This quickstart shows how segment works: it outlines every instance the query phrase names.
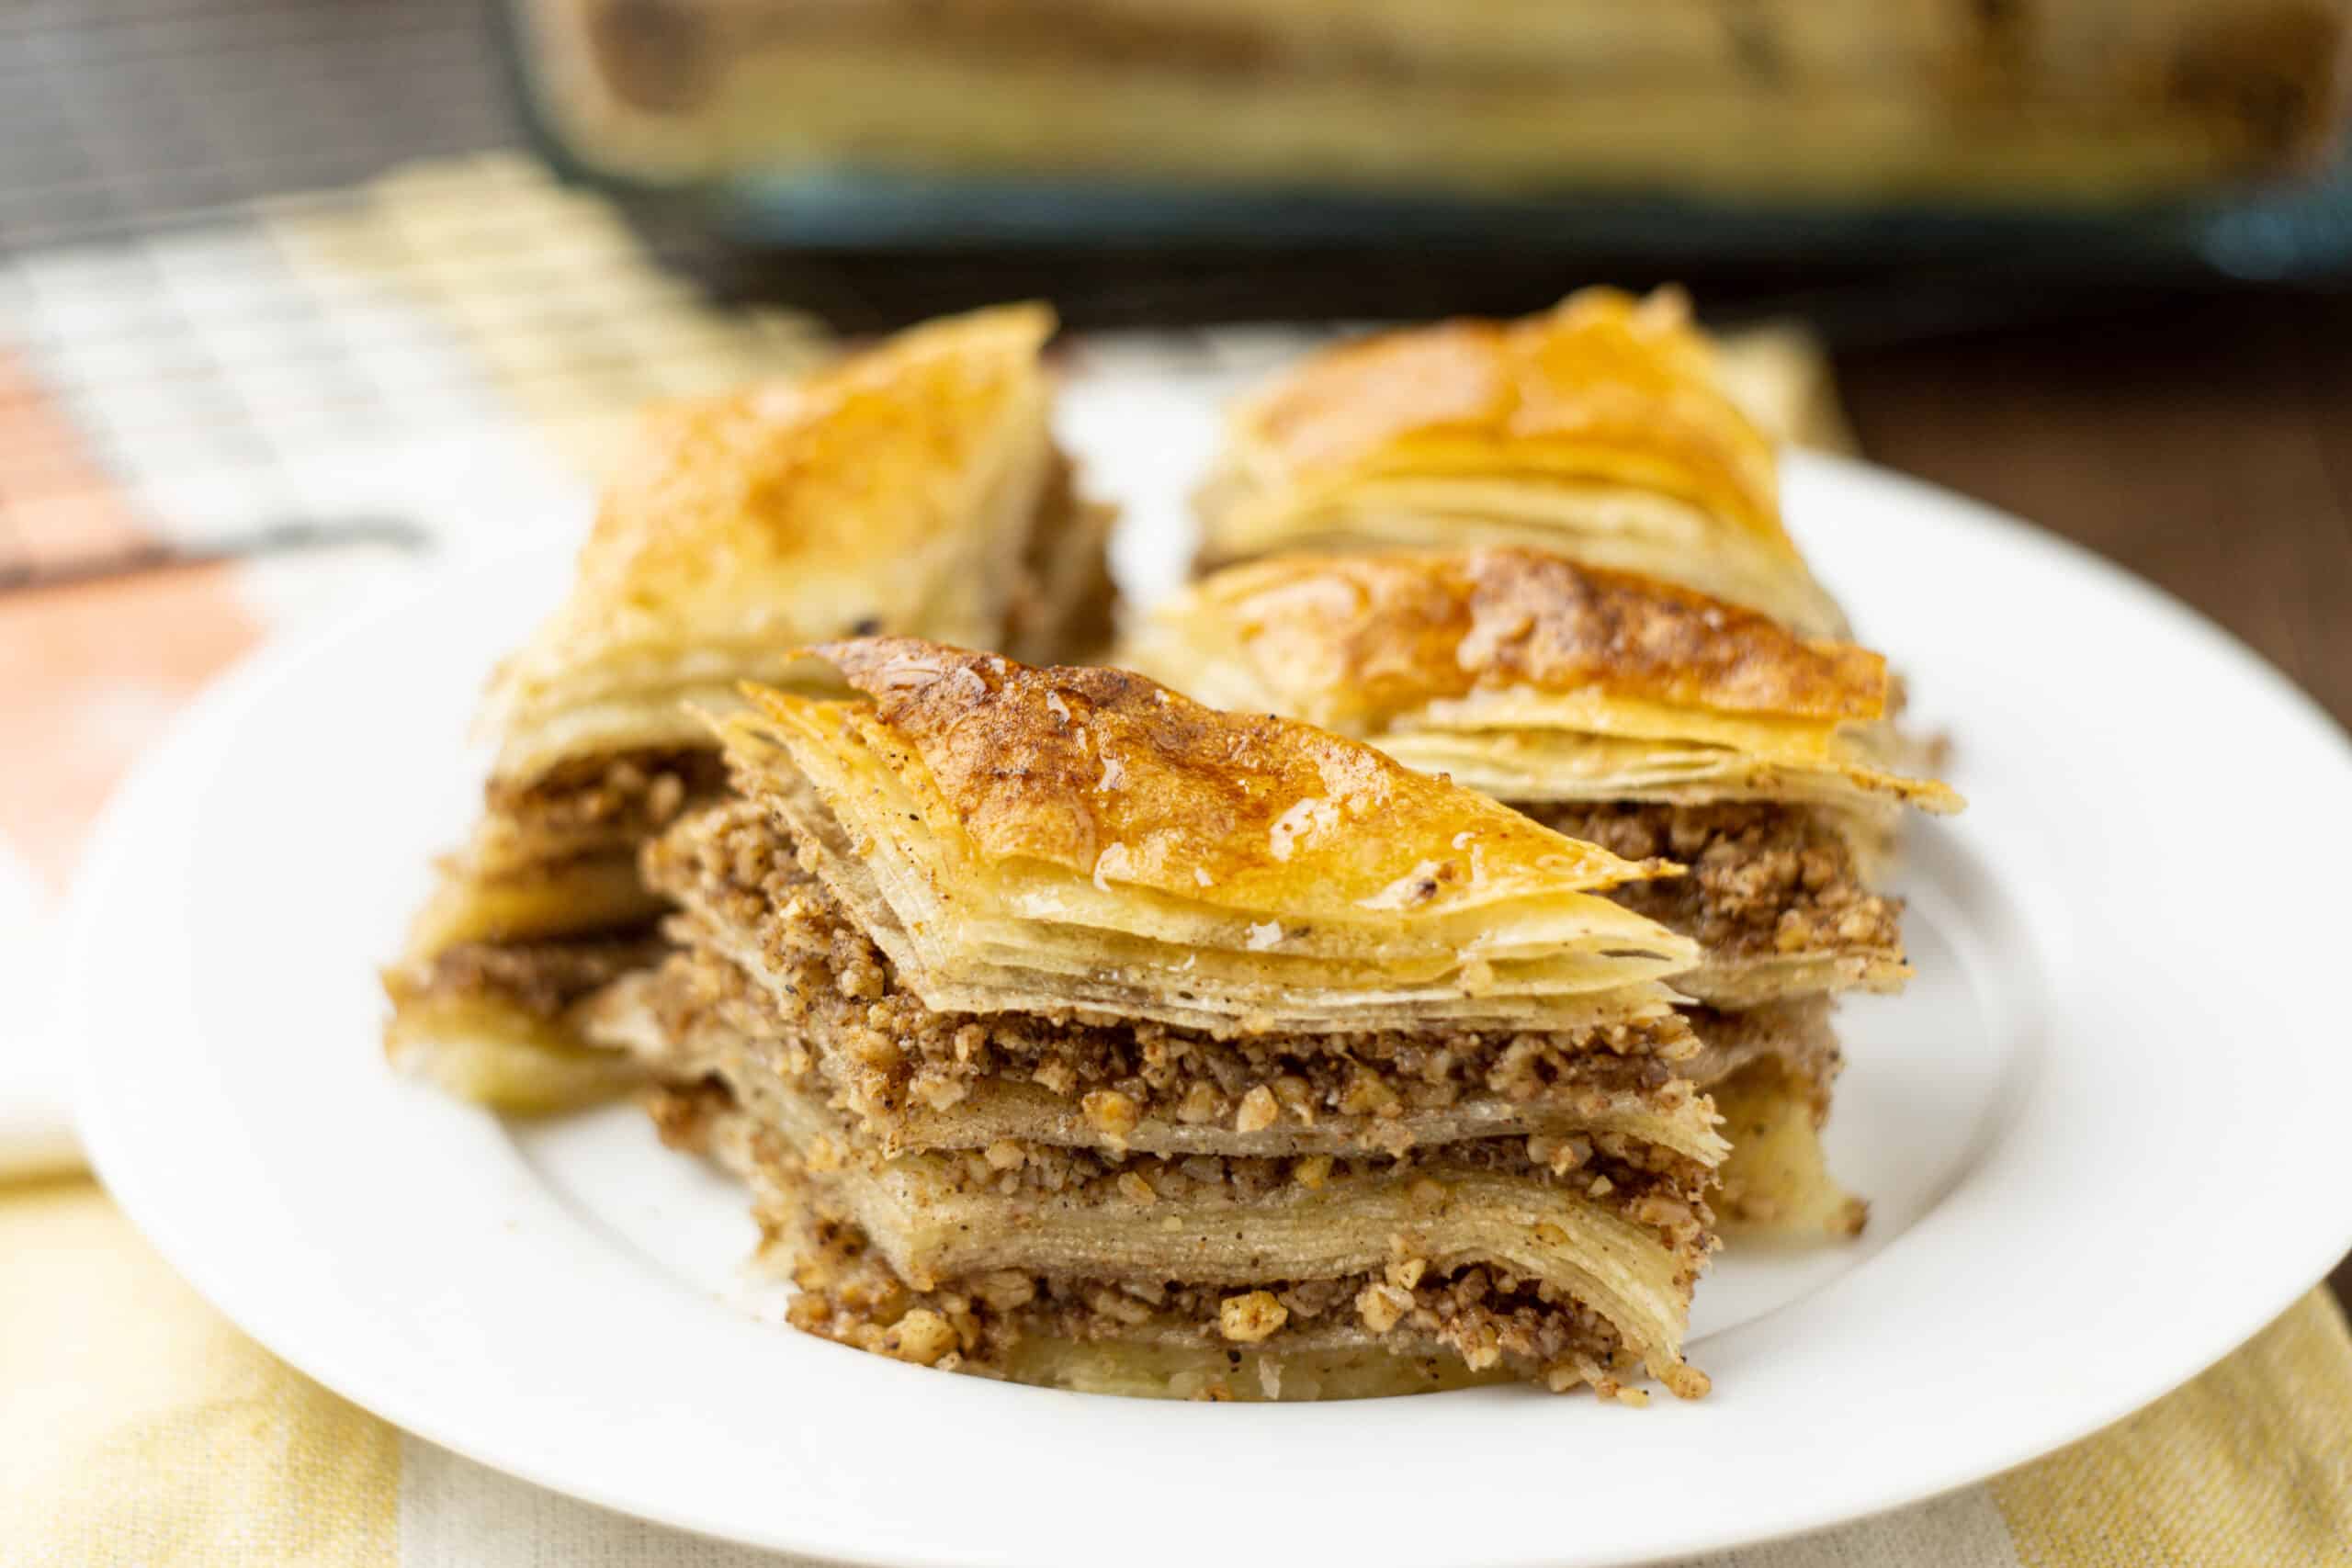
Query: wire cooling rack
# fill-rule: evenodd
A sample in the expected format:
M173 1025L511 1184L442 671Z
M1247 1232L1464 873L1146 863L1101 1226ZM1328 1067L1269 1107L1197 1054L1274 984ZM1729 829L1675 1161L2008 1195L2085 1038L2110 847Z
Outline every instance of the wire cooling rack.
M530 158L497 151L514 137L480 0L18 0L0 8L0 594L255 553L328 546L413 548L496 526L503 499L547 489L530 451L587 471L636 404L804 364L818 338L804 318L718 306L662 269L637 233L600 199L562 188ZM452 482L428 494L413 455L430 447ZM481 450L463 464L445 459L453 444Z
M288 253L278 222L254 203L289 190L350 186L405 160L499 146L514 130L488 64L481 7L466 0L17 0L0 9L0 591L57 584L236 554L329 543L413 545L421 536L408 520L312 505L288 467L294 456L381 437L418 420L417 385L463 379L400 331L369 333L366 279L338 280Z
M276 193L353 184L401 162L509 144L518 133L490 57L490 34L481 0L14 0L0 8L0 249L15 250L134 231Z

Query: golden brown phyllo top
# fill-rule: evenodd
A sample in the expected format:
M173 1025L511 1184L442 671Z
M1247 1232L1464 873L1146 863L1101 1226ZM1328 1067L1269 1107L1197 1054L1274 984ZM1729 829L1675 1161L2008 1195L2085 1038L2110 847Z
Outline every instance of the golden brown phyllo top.
M708 728L692 710L730 707L741 680L839 693L840 680L801 645L854 632L886 630L949 637L1031 656L1076 657L1103 641L1115 595L1102 564L1111 509L1084 502L1049 429L1050 382L1040 355L1055 321L1045 306L1016 304L922 324L863 349L803 379L769 381L654 410L622 449L564 600L495 674L481 728L499 748L478 818L459 852L443 860L396 965L386 973L391 1054L468 1096L508 1107L550 1108L605 1087L613 1072L574 1035L571 1012L603 962L575 949L652 946L666 903L637 875L644 840L724 792L724 771Z
M1900 800L1935 811L1958 808L1945 785L1895 772L1885 660L1852 644L1801 636L1769 616L1675 585L1523 547L1287 557L1228 569L1202 581L1154 615L1125 651L1132 662L1222 705L1288 714L1372 742L1401 760L1513 801L1616 798L1691 801L1747 798L1806 799L1859 807L1872 800Z
M922 324L816 375L653 410L606 490L565 603L497 675L489 720L503 744L500 776L519 777L581 751L707 739L680 702L720 700L739 679L798 685L815 677L798 645L869 629L911 630L980 646L1001 645L1059 462L1047 424L1051 389L1039 355L1056 323L1045 306L1020 304Z
M1513 321L1458 320L1378 335L1314 355L1241 401L1233 412L1220 470L1202 493L1204 558L1215 564L1294 550L1410 545L1547 544L1583 559L1683 581L1817 632L1842 630L1843 616L1814 581L1781 521L1774 448L1730 398L1679 294L1662 293L1639 301L1611 289L1577 293L1551 311Z
M1217 712L1145 678L1112 669L1034 667L911 638L866 638L814 649L864 700L831 701L752 688L752 710L719 726L740 787L777 801L794 833L902 974L933 1008L1082 1010L1204 1027L1379 1028L1421 1021L1526 1026L1644 1007L1662 997L1654 982L1692 961L1689 942L1599 897L1609 888L1672 868L1622 860L1358 743L1289 719Z

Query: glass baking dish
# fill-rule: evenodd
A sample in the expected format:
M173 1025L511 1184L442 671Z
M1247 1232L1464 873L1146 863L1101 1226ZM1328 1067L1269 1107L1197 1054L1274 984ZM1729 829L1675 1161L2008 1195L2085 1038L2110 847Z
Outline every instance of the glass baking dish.
M502 31L528 125L559 168L618 191L684 201L729 238L806 247L1208 244L1504 244L1663 262L2000 257L2076 272L2204 272L2258 278L2308 277L2352 267L2352 185L2343 151L2352 6L2346 0L504 0Z

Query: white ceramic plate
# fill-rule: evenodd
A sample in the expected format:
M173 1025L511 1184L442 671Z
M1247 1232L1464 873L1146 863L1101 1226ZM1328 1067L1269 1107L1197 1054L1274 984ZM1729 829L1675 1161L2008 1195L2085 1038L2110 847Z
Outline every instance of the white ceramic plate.
M634 1111L515 1128L387 1074L373 971L471 810L480 759L460 745L482 672L564 580L565 559L544 552L467 576L311 646L268 654L213 692L116 803L90 866L74 930L67 1044L81 1055L84 1131L108 1186L168 1258L230 1316L288 1360L370 1409L472 1458L597 1503L728 1538L864 1562L1152 1565L1243 1556L1351 1563L1612 1563L1702 1551L1815 1528L1925 1497L2043 1453L2160 1395L2260 1327L2352 1245L2352 1191L2339 1154L2352 1052L2318 982L2342 964L2352 769L2341 734L2272 671L2175 604L2087 557L1962 502L1858 467L1799 457L1787 470L1793 526L1831 584L1911 679L1919 722L1951 728L1969 815L1917 833L1907 875L1919 980L1903 998L1853 1004L1832 1154L1876 1210L1860 1246L1727 1255L1701 1289L1692 1351L1716 1392L1637 1412L1513 1389L1298 1407L1162 1404L1030 1390L918 1371L793 1334L737 1282L751 1228L727 1181L660 1148ZM1132 502L1121 565L1148 589L1182 559L1179 497L1214 434L1208 387L1097 382L1074 396L1065 424L1105 486ZM2275 829L2234 832L2233 805L2251 799Z

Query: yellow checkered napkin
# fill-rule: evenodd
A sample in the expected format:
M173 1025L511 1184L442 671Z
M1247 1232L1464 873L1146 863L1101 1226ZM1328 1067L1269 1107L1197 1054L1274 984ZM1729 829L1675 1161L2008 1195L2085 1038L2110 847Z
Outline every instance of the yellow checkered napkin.
M494 1473L399 1432L298 1375L243 1336L180 1281L85 1179L0 1181L0 1566L130 1564L149 1568L742 1568L782 1560L629 1521ZM817 334L797 318L720 316L656 273L606 211L513 159L421 168L359 192L272 206L253 220L268 243L198 236L228 323L303 300L378 370L408 412L447 401L469 422L505 420L518 442L588 467L634 402L792 367L818 351ZM1805 1540L1717 1556L1709 1568L2140 1568L2147 1564L2352 1565L2352 1341L2332 1300L2315 1292L2231 1359L2154 1407L2052 1459L1935 1503ZM48 687L9 689L50 774L0 785L0 895L7 892L11 844L44 878L65 871L65 852L133 743L124 715L159 719L177 697L278 625L237 567L0 608L0 666L40 671ZM126 486L70 425L96 383L55 362L71 337L14 367L0 340L0 445L11 480L37 476L22 454L41 454L59 503L41 513L67 548L133 542L184 520L136 512L123 498L194 493L182 482ZM1826 362L1802 334L1766 333L1734 344L1727 369L1758 421L1789 439L1843 445ZM1080 344L1075 358L1246 359L1295 349L1261 333L1215 345L1197 338ZM0 1173L38 1164L37 1129L0 1113ZM47 715L107 714L105 729L83 733ZM205 355L234 377L234 340L224 336ZM28 943L0 919L0 953L22 958ZM266 258L271 273L220 275L244 255ZM241 406L266 411L266 384L240 389ZM283 373L282 344L256 363Z
M171 1273L91 1183L69 1179L0 1195L0 1560L11 1564L133 1564L198 1568L746 1568L790 1561L676 1534L549 1495L412 1438L321 1389L247 1340ZM1802 1540L1715 1556L1709 1568L2146 1568L2165 1564L2283 1568L2352 1563L2352 1339L2332 1298L2316 1290L2231 1358L2155 1405L2055 1457L1932 1504Z

